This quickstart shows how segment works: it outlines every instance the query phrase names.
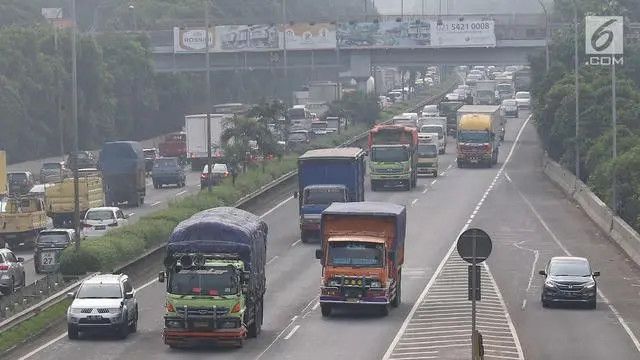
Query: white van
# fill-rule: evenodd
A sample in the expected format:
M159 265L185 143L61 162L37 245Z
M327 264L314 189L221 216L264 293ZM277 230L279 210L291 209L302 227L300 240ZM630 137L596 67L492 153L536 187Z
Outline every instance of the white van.
M427 136L422 134L431 134L431 137L435 135L433 143L437 144L439 154L444 154L446 151L446 137L445 133L446 129L443 125L437 124L427 124L421 126L419 130L419 137L421 136L426 137Z

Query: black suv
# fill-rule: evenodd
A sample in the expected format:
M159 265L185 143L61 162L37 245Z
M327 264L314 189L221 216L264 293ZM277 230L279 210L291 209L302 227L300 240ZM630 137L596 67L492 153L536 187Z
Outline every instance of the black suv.
M77 158L78 169L93 168L97 168L97 160L95 156L91 152L87 151L79 151L77 152L73 152L68 155L66 163L70 170L75 170L75 165L73 159L75 154Z
M551 303L562 302L584 304L588 305L591 309L596 309L597 286L595 278L601 275L598 271L592 273L590 263L586 258L578 257L553 257L548 263L545 270L540 270L539 273L545 277L541 295L542 307L548 307Z
M179 159L176 157L164 157L162 158L158 158L154 160L151 175L154 188L158 189L159 188L166 184L175 184L179 187L184 187L186 183L186 176L183 168L180 163Z

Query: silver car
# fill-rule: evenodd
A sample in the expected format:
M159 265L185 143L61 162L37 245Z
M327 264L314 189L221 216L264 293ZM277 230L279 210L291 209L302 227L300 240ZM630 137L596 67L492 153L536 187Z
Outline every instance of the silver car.
M138 305L136 297L136 292L133 288L127 275L121 274L104 274L95 276L84 281L75 293L66 294L74 300L69 307L67 313L68 335L69 339L77 339L81 331L97 330L101 331L108 330L115 331L122 338L126 338L130 332L137 332L138 310Z
M16 257L14 253L8 249L4 248L0 250L0 290L4 295L8 295L14 292L17 286L24 286L26 282L26 277L23 265L24 259L20 257Z

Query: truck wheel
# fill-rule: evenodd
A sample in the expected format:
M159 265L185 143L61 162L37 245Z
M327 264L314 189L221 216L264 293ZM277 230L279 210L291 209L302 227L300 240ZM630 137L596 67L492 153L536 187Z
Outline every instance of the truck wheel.
M460 168L464 168L464 165L462 161L458 160L457 161L457 167Z
M129 202L129 205L132 207L138 207L140 205L139 200L140 200L137 194L133 195Z
M414 189L417 185L417 175L418 174L414 175L411 181L411 185Z
M158 183L155 181L153 181L153 187L156 189L160 188L159 187Z
M390 311L389 306L389 304L384 304L386 305L380 305L379 311L382 316L388 316Z
M377 183L375 181L371 180L371 190L373 191L377 191Z
M405 188L406 191L411 191L412 187L412 180L410 179L408 179Z
M329 317L331 314L332 309L330 304L320 304L321 312L322 316L325 317Z
M54 216L52 220L52 223L54 228L59 228L63 226L64 225L64 221L59 217L58 216Z
M398 273L398 279L396 287L396 294L391 304L394 308L396 308L400 305L401 301L401 291L402 287L401 284L402 282L401 273Z
M259 323L261 315L260 314L261 310L261 306L259 304L255 304L254 307L253 317L253 321L249 327L248 328L248 337L252 338L256 338L260 332L260 325Z
M145 197L144 196L140 196L139 199L139 204L142 205L144 204L144 201Z
M306 231L302 230L301 233L301 239L300 239L302 243L307 243L308 241L308 236Z

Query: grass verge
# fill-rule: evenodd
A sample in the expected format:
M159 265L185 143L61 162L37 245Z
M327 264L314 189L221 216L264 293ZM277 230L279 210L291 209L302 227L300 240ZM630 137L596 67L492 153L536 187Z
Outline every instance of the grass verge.
M50 326L54 325L57 321L64 317L71 300L65 298L63 301L48 308L31 318L18 324L6 331L0 333L0 355L14 348L39 335Z

